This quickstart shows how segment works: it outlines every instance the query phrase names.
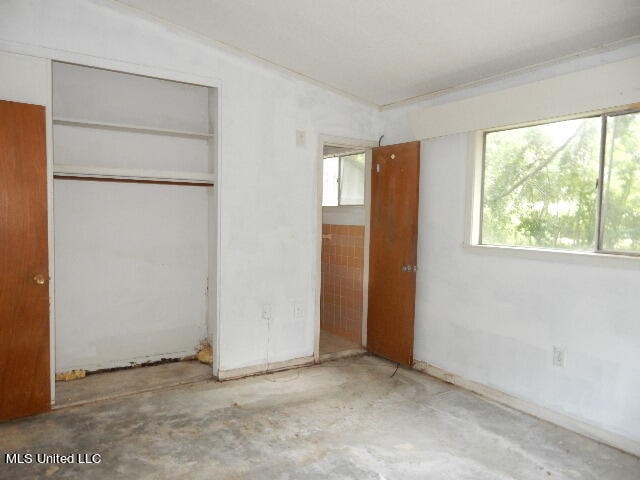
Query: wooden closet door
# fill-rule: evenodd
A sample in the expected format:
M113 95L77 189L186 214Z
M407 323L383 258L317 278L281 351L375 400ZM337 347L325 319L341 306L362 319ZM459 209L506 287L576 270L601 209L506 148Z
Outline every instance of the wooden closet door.
M414 322L416 283L419 183L420 141L374 148L372 152L370 244L367 340L367 349L373 353L403 365L411 365L413 360Z
M35 414L50 410L50 362L48 246L45 113L45 107L0 100L0 395L0 421Z

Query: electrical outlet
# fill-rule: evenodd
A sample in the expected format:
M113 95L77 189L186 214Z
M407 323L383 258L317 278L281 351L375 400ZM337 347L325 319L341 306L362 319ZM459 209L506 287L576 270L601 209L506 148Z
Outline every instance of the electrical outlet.
M563 368L565 367L566 359L566 353L564 348L562 347L557 346L553 346L553 366Z
M264 304L262 307L262 318L267 320L271 318L272 314L271 304Z
M294 303L294 318L296 319L300 319L304 317L304 307L301 303L298 302Z

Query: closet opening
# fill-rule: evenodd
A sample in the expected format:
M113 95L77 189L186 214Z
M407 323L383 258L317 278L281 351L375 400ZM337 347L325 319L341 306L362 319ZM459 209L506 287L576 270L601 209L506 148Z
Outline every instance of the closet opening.
M214 87L58 62L52 62L53 109L54 319L55 407L61 407L213 378L217 365L217 254L218 208L216 179L218 152L217 140L218 90Z

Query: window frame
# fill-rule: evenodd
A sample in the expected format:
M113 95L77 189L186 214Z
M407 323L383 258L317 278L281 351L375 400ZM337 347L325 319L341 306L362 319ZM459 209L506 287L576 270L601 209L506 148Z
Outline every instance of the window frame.
M322 204L323 209L324 208L353 207L364 207L365 203L366 183L365 179L366 175L366 150L355 150L357 151L352 151L335 154L324 155L322 158L323 165L322 165L324 173L324 160L331 158L338 158L338 176L337 180L338 184L337 197L337 205L326 205ZM340 203L342 188L342 167L343 157L358 155L362 154L364 158L363 171L363 199L362 203L354 204L344 204Z
M465 247L478 247L486 251L490 250L496 252L519 252L520 255L529 256L529 253L536 254L569 255L575 258L588 256L640 260L640 252L636 251L603 249L602 244L604 223L602 217L603 195L607 137L607 118L629 114L640 113L640 104L634 104L624 106L530 122L487 129L477 131L472 134L469 143L470 157L471 161L470 176L467 181L467 190L470 194L465 230L466 234ZM530 127L563 121L581 119L596 118L599 117L601 122L601 134L598 161L598 173L596 195L596 204L594 224L594 247L590 250L575 250L534 246L512 245L503 245L482 243L483 209L485 190L486 141L487 135L491 133Z

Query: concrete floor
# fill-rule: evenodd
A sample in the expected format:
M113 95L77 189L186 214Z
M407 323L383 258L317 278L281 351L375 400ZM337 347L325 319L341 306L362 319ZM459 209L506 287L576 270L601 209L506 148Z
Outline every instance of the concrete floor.
M89 479L304 479L548 479L639 480L640 460L555 426L485 400L470 393L411 370L399 369L393 377L395 365L373 357L363 356L327 362L320 365L222 383L205 381L180 387L61 410L0 425L0 452L60 453L100 453L101 464L19 465L0 465L0 479L62 478Z
M178 385L192 383L212 378L213 370L211 366L203 364L198 361L181 361L145 367L133 368L116 371L90 375L84 378L66 382L56 381L56 408L65 407L101 400L156 390Z

